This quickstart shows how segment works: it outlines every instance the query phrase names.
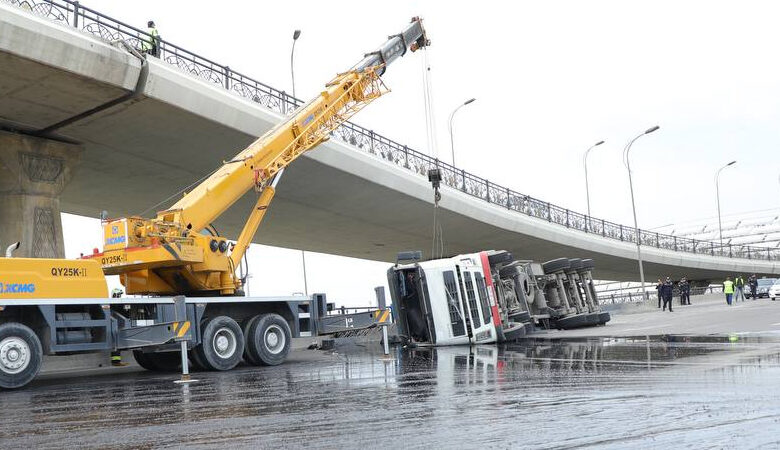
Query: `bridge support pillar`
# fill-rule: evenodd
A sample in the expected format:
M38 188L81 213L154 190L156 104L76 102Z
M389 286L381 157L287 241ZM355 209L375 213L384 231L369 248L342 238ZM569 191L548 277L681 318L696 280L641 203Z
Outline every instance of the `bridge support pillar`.
M21 240L21 246L13 255L17 257L64 258L64 247L60 209L60 194L70 180L74 169L79 161L83 150L81 146L42 138L0 131L0 251L4 253L6 246Z

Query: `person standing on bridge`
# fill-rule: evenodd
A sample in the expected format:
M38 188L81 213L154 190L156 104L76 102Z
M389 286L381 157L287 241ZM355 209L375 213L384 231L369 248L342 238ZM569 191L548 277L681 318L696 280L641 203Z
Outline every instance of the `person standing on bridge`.
M663 298L663 311L665 311L668 303L669 312L673 312L672 307L673 285L670 277L667 277L665 281L661 286L660 293Z
M160 52L160 47L161 39L158 30L157 30L154 22L150 20L147 24L148 29L147 30L149 37L141 37L141 48L142 52L146 53L159 58Z
M735 284L735 291L734 302L739 301L741 296L743 303L745 299L744 292L744 286L745 284L744 279L741 275L737 275L734 282Z
M734 291L734 283L735 282L731 281L730 277L727 277L725 281L723 283L723 292L725 293L726 297L727 304L730 306L732 305L732 298Z

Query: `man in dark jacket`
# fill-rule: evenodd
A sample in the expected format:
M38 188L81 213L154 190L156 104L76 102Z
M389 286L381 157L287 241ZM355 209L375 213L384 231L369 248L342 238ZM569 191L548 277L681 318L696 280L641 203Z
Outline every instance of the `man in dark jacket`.
M757 297L757 284L758 286L757 278L755 274L754 274L752 275L751 275L748 281L749 286L752 300L755 300Z
M664 283L663 283L659 292L661 293L663 300L663 311L665 311L668 303L670 313L672 311L672 305L673 285L670 277L667 277Z
M658 307L660 310L662 301L662 296L661 291L663 284L660 278L659 278L656 286L658 301Z
M690 283L688 282L686 277L683 277L678 284L678 286L680 293L680 297L681 305L690 305Z

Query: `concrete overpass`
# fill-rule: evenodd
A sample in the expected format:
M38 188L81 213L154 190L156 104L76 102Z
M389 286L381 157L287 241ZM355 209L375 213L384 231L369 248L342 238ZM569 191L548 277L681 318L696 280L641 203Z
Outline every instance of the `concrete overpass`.
M167 42L160 59L150 58L145 62L110 40L121 38L137 47L139 31L67 1L38 2L31 12L0 0L0 123L5 131L0 136L0 243L6 244L23 236L27 255L54 256L62 252L57 210L95 217L105 208L112 217L153 212L168 205L154 205L204 176L276 123L295 101L283 93ZM444 231L446 251L453 254L491 248L511 250L517 257L542 261L564 256L595 258L599 279L637 280L633 229L582 215L515 192L429 158L357 126L348 126L335 133L336 137L294 163L285 174L256 242L272 245L392 262L398 250L421 249L428 255L432 242L433 193L425 175L429 167L438 164L445 176L439 215ZM716 279L736 273L780 274L780 253L776 250L737 247L720 249L708 242L685 240L643 231L642 238L647 278L687 275L691 279ZM235 236L254 201L250 193L215 224L224 235Z

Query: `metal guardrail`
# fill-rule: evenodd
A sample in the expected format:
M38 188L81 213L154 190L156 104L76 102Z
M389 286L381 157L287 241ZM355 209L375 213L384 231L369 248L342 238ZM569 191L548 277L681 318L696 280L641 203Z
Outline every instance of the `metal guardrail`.
M642 292L622 292L618 293L609 293L605 294L599 293L598 300L600 304L613 304L639 302L642 302ZM722 285L711 285L704 287L692 287L690 293L691 296L703 295L709 293L719 293L723 291ZM647 294L650 301L657 299L657 294L655 291L655 286L653 286ZM673 293L673 297L679 297L680 293L678 288L674 286Z
M421 176L426 176L429 168L439 168L442 174L442 181L445 185L503 208L582 232L629 243L636 243L638 238L641 245L674 251L705 255L775 261L780 259L780 249L731 244L722 246L714 242L684 238L643 230L637 235L634 228L584 215L514 191L419 152L358 125L348 122L331 133L333 137ZM282 114L289 114L304 102L223 65L163 40L160 44L160 59L182 70ZM144 31L83 6L78 1L64 0L2 0L54 21L63 23L109 41L123 39L140 50L142 41L151 42L151 36Z

